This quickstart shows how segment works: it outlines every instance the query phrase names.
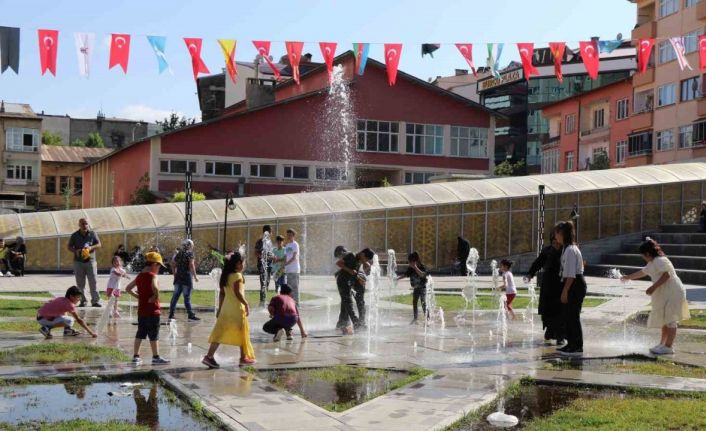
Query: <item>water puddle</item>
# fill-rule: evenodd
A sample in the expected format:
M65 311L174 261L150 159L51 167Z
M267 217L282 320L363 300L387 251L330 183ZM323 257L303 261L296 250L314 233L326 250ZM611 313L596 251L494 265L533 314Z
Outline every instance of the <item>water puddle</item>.
M117 382L83 383L66 382L62 384L32 384L24 386L0 386L0 428L5 424L15 425L42 421L49 422L78 419L87 419L99 422L117 421L146 426L153 430L216 430L215 426L190 414L174 394L157 383L149 381L140 381L133 384Z

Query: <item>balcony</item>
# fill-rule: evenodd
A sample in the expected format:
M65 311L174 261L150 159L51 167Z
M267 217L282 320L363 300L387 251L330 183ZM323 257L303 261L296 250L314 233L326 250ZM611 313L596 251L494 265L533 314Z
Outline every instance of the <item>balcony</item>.
M632 30L632 40L636 41L640 39L655 38L657 33L657 21L650 21L643 24Z
M553 146L559 144L560 139L560 135L555 135L557 136L549 136L549 137L545 143L544 145L547 146Z
M655 76L655 71L654 67L648 67L644 73L635 73L632 78L633 87L635 88L650 84L654 82Z
M592 138L602 136L610 131L608 126L604 126L602 127L594 128L586 130L583 130L580 132L581 138L588 137Z
M630 125L632 130L637 130L644 129L652 127L653 119L653 114L652 110L646 110L646 111L635 113L631 116L630 121Z
M6 151L9 152L13 152L34 153L38 153L39 151L39 146L13 145L7 145L6 147Z
M36 186L38 185L37 181L33 180L23 179L13 179L8 178L4 179L4 185L17 186Z
M699 20L706 20L706 3L702 1L695 6L696 10L695 9L696 17Z
M24 200L0 200L0 208L8 208L21 209L25 209L27 206Z
M651 153L649 154L629 155L625 161L625 167L635 167L640 166L651 165L653 157Z

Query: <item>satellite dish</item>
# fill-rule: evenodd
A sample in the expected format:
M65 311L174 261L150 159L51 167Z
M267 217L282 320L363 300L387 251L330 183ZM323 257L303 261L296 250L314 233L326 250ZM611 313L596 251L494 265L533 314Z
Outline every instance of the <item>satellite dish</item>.
M622 33L618 33L616 37L616 39L621 41L623 38L623 37Z

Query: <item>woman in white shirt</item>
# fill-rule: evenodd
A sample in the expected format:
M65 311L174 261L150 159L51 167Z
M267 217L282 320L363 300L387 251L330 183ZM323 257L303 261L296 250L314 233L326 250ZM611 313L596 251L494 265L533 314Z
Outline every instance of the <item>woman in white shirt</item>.
M575 242L575 230L572 221L558 223L555 229L556 240L563 245L563 251L561 257L561 265L560 276L563 287L561 295L562 313L565 323L567 343L564 347L558 349L561 354L567 356L583 356L583 338L580 317L582 305L587 289L583 275L584 269L582 254Z

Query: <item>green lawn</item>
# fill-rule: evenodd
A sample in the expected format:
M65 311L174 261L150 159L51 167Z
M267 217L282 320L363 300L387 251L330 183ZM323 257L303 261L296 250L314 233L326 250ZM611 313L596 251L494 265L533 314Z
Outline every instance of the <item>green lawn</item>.
M201 306L214 306L215 293L214 290L208 289L193 289L191 296L191 301L192 305ZM259 303L259 291L253 290L246 290L246 299L250 305ZM171 299L173 291L161 291L160 296L161 303L168 305ZM318 296L306 293L300 293L300 301L304 301L318 299ZM270 290L267 294L267 302L274 296L274 291ZM136 300L124 292L122 298L129 300ZM100 292L101 298L105 301L107 300L107 296L105 292ZM183 304L183 297L181 297L179 301Z
M39 343L0 351L0 365L67 363L86 363L109 362L120 362L127 361L129 358L124 352L112 347L107 347L78 343L65 344L61 343Z
M38 309L45 303L43 302L32 300L0 300L0 317L35 317Z
M4 321L0 321L0 331L21 332L31 332L38 331L39 327L37 323L36 319L21 319L23 320Z
M679 326L685 328L706 329L706 310L700 309L702 310L690 310L691 318L688 320L681 322Z
M34 292L4 292L0 293L0 296L4 296L25 297L45 297L54 298L54 295L46 291L38 291Z
M12 430L17 431L34 431L38 430L47 431L149 431L150 427L138 425L123 423L115 421L107 422L97 422L81 419L70 420L54 422L34 422L16 425L4 423L0 423L0 431Z
M627 358L621 363L612 361L604 362L600 360L586 361L582 363L576 363L565 361L558 364L545 364L544 369L574 369L593 370L633 374L641 374L693 378L706 379L706 368L679 364L665 360L632 360Z
M436 304L447 311L454 311L463 310L466 306L466 300L460 295L436 294ZM477 309L488 310L497 308L497 301L491 296L479 296ZM389 298L394 302L408 305L412 305L412 294L398 295ZM516 297L512 303L513 309L521 309L526 308L529 302L529 297ZM586 298L583 303L583 307L594 307L602 304L608 301L608 299L598 298Z

